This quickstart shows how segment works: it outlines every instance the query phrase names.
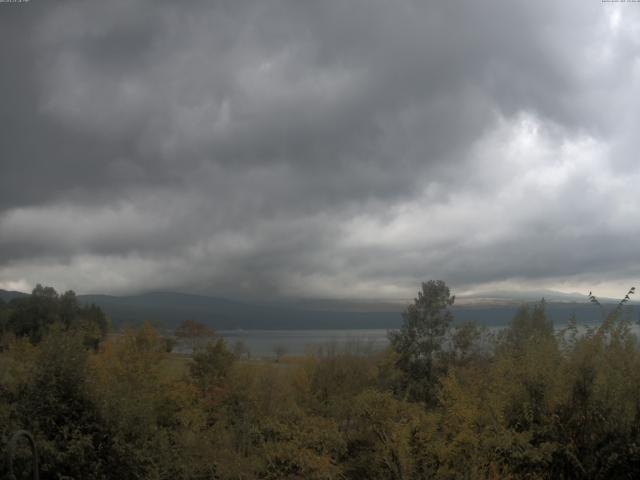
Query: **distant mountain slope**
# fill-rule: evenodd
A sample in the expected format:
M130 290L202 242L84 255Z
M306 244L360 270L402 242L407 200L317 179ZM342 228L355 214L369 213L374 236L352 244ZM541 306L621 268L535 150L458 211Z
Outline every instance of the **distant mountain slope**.
M219 329L326 329L353 328L390 328L400 324L400 312L356 312L326 311L296 308L292 306L239 302L213 297L172 293L151 293L142 295L130 296L82 295L78 298L84 303L94 303L99 306L111 317L115 324L135 324L146 320L155 321L168 328L174 328L181 320L190 319L200 321Z
M3 301L7 302L15 298L19 298L28 296L29 294L21 292L15 291L9 291L0 289L0 297Z
M271 304L242 302L214 297L186 294L161 292L127 296L93 295L79 295L80 302L86 304L94 303L102 308L113 321L115 326L139 324L147 320L166 328L174 329L184 319L198 320L218 329L320 329L397 328L401 325L403 305L339 301L334 303L323 301L317 304L312 302ZM504 326L510 322L521 302L511 302L494 304L486 303L456 305L452 309L456 323L471 321L488 326ZM548 316L558 325L565 324L574 313L579 323L596 323L602 320L602 311L596 306L583 302L550 302L547 306ZM0 290L0 297L7 300L28 295L20 292L9 292ZM616 304L607 304L604 308L611 309ZM637 311L630 314L637 320Z
M470 305L453 307L452 310L456 323L471 321L481 325L490 326L504 326L509 324L520 304L511 303L511 304L486 306L480 305ZM573 314L579 324L597 324L603 320L603 310L590 303L552 302L548 302L546 308L547 316L557 325L565 325ZM632 304L624 308L634 321L638 319L637 307ZM617 304L611 303L603 304L604 313L614 309Z
M81 302L95 303L105 310L116 324L136 324L146 320L155 321L168 328L172 328L185 319L198 320L219 329L317 329L398 328L402 322L401 312L404 306L382 308L378 305L372 305L368 310L364 304L352 309L344 302L338 302L332 310L325 302L320 309L311 305L246 303L213 297L171 293L153 293L140 295L119 297L99 295L80 295ZM514 302L506 304L490 305L485 304L456 306L452 308L456 323L472 321L482 325L493 326L507 325L513 317L521 302ZM547 314L557 324L565 324L573 313L580 323L598 323L602 318L602 311L597 307L588 303L554 302L547 305ZM614 305L605 305L610 309Z

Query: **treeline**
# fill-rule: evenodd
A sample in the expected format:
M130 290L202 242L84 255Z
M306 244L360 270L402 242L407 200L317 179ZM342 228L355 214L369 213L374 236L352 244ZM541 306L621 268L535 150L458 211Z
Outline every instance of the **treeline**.
M106 336L109 328L109 323L103 311L95 305L81 306L74 292L70 290L60 295L51 287L44 287L38 284L29 296L14 298L7 303L0 299L0 337L3 341L0 345L7 342L7 336L27 337L34 344L39 342L53 326L57 325L68 330L83 331L85 344L96 348L101 340Z
M188 358L168 353L165 342L149 324L101 341L97 348L87 340L84 315L75 314L76 321L66 321L60 309L60 295L55 316L38 317L39 328L17 329L16 305L2 308L5 350L0 354L0 425L3 435L20 428L33 432L41 454L43 479L459 479L552 479L636 478L640 470L640 348L622 303L596 327L583 330L570 320L568 328L557 332L546 316L544 302L520 309L508 328L495 336L472 325L453 328L450 310L454 300L444 282L432 281L423 284L416 300L404 311L402 329L390 333L391 346L383 353L366 356L347 352L283 359L278 363L241 361L217 338Z

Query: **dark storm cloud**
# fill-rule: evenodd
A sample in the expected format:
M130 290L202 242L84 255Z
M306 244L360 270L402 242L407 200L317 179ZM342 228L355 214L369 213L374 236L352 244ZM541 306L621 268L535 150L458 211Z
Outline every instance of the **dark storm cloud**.
M42 281L95 290L170 288L253 295L407 295L419 279L445 277L462 288L500 281L568 283L637 276L631 244L640 231L633 214L639 210L633 184L639 172L631 160L637 148L639 10L592 2L376 2L183 2L121 1L36 3L0 6L2 77L0 209L0 282L15 284Z

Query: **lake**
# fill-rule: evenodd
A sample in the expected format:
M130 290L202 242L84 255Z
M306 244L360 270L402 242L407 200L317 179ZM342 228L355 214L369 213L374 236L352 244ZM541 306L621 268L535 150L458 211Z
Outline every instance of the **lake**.
M346 350L353 353L369 353L382 350L388 345L387 329L336 329L332 330L231 330L218 332L227 342L229 348L232 350L237 341L242 341L253 357L274 357L276 348L282 347L287 355L303 355L307 353L327 352L329 351L338 352ZM640 337L640 326L635 323L630 326L633 333ZM487 327L488 332L497 333L502 327ZM580 330L584 332L588 325L592 327L597 324L580 325ZM566 328L566 324L562 325L556 325L556 329Z
M338 351L348 350L354 352L366 353L384 349L388 344L387 329L338 329L334 330L224 330L216 332L227 341L228 345L232 350L237 341L242 341L249 350L252 357L273 357L275 349L280 347L284 349L286 355L303 355L307 353L316 352L320 349Z
M369 353L382 350L388 345L387 329L318 329L316 330L221 330L216 333L226 340L228 348L232 350L238 342L242 342L253 358L271 358L275 356L276 349L282 349L285 355L301 356L308 353L337 352L348 351L354 353ZM173 350L180 353L189 353L191 349L185 345L179 345ZM486 328L486 331L495 333L505 327L499 326L491 326ZM640 328L636 322L630 326L633 332L640 337ZM588 326L596 326L593 324L584 324L579 327L582 331ZM558 324L555 329L565 328L567 324Z

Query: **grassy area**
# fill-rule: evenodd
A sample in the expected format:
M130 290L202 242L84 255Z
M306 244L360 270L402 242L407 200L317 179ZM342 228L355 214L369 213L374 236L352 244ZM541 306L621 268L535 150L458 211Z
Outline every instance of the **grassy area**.
M171 378L176 379L181 378L189 373L189 369L192 359L192 354L172 353L167 356L165 363L166 374ZM300 356L283 356L278 363L272 359L262 359L258 358L252 359L245 359L238 361L239 364L254 365L267 365L284 368L299 366L304 363L306 357Z

